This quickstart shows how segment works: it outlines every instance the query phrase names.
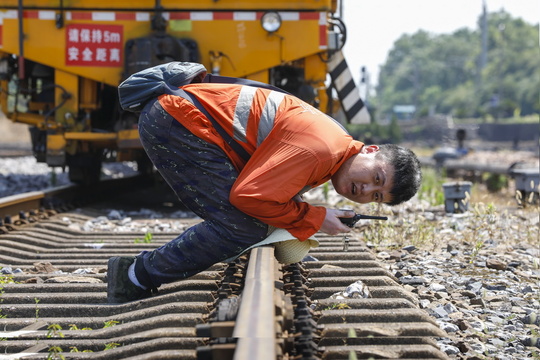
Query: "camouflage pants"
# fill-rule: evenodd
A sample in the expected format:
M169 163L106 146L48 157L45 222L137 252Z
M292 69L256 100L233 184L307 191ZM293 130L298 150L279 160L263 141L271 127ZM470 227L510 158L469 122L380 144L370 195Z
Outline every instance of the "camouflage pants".
M139 119L139 133L144 148L154 165L185 206L202 218L203 222L191 227L170 242L152 251L144 251L137 257L136 274L142 284L157 287L162 284L189 277L206 269L216 263L237 255L253 244L262 241L266 236L268 226L243 213L229 203L229 193L239 174L224 152L217 146L209 143L195 136L164 110L157 100L146 106Z

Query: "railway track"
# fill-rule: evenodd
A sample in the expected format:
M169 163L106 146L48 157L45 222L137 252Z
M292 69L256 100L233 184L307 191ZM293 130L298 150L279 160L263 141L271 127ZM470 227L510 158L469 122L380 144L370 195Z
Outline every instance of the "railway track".
M436 338L447 336L429 315L418 307L416 301L375 258L359 239L353 238L345 244L339 236L317 236L322 246L310 252L311 260L286 266L276 263L272 247L257 248L232 263L219 263L191 278L163 286L158 295L148 299L121 305L106 305L106 265L109 257L117 255L134 255L143 250L169 241L171 233L155 233L151 245L136 241L142 233L128 232L93 232L77 230L97 216L95 208L82 207L74 211L37 211L30 222L26 214L6 226L0 237L0 268L12 268L13 274L0 276L0 359L196 359L200 360L331 359L381 358L390 359L447 359L446 355L437 348ZM181 219L187 225L200 220Z

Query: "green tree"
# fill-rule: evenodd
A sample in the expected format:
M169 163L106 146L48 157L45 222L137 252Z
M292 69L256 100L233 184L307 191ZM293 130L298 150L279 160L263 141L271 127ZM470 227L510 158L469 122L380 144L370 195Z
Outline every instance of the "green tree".
M396 105L416 105L416 116L423 116L434 110L439 113L451 114L457 117L476 117L490 114L495 118L534 114L540 111L538 91L540 87L540 51L538 44L539 34L538 25L531 25L520 19L514 19L507 13L503 11L488 14L488 36L487 65L480 69L479 59L481 54L481 30L461 29L451 34L434 35L424 31L419 31L413 35L404 34L396 41L380 71L376 99L378 106L378 113L388 119L392 119L392 108Z

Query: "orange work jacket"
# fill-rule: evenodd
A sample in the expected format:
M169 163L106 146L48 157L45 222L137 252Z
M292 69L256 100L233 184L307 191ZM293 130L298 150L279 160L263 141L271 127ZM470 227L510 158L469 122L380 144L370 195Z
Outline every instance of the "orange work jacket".
M158 98L163 108L196 136L220 147L238 170L239 174L230 194L230 202L241 211L275 227L286 229L299 240L304 240L316 233L320 228L326 215L326 208L292 200L295 195L327 182L346 160L361 150L363 143L355 140L336 122L323 113L296 97L261 88L231 84L204 83L187 85L181 88L195 96L214 118L251 156L247 163L228 146L209 121L191 102L174 95L163 95Z

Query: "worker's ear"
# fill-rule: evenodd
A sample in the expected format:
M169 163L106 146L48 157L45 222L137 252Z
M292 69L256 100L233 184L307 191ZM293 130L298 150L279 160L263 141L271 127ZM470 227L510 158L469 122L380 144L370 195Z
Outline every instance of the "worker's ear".
M368 146L364 146L362 150L362 152L366 154L373 153L379 151L379 147L376 145L370 145Z

